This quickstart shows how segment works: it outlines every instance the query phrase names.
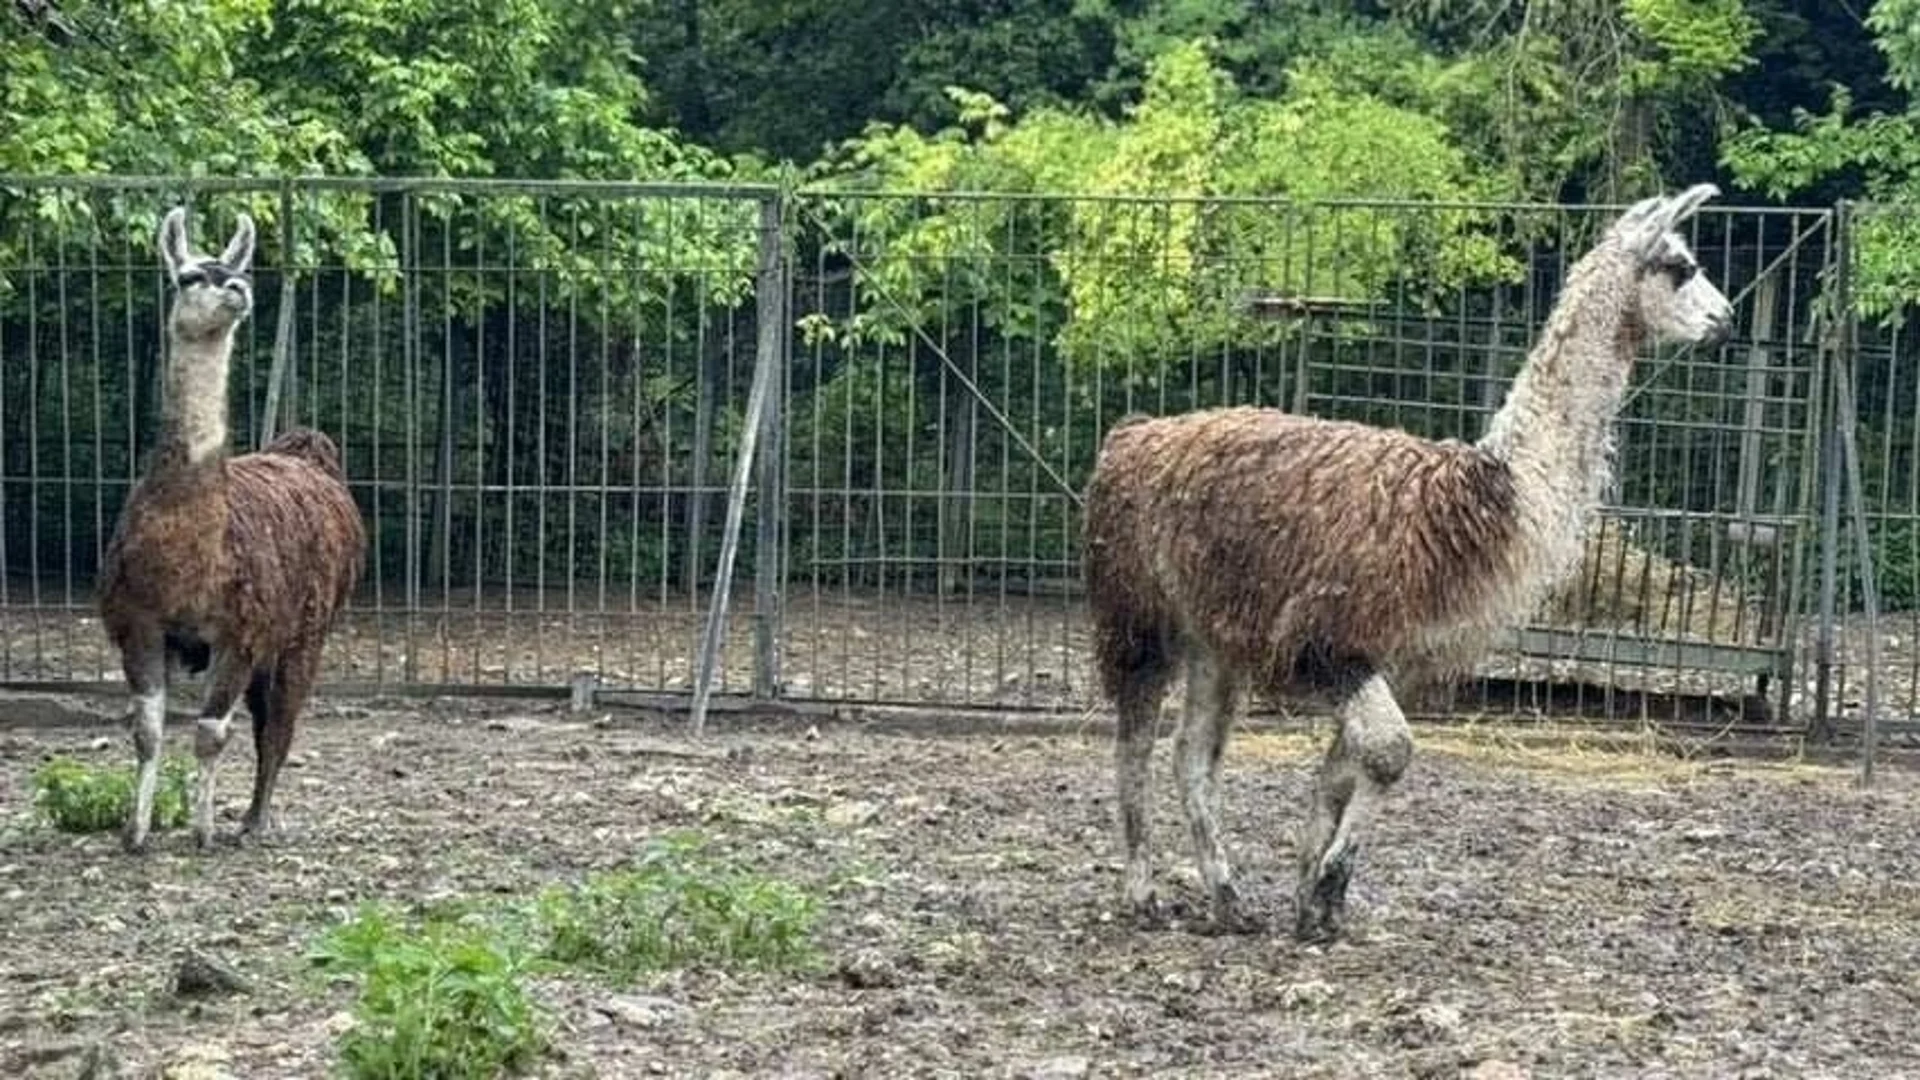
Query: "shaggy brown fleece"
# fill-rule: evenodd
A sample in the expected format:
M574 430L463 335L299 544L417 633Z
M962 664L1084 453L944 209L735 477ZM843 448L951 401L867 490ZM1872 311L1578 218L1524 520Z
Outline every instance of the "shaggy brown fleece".
M295 428L260 452L189 465L177 444L163 447L149 472L131 494L103 566L100 610L108 635L119 649L163 633L174 652L192 666L207 644L234 650L251 668L268 665L282 653L310 648L316 652L362 572L366 536L360 514L342 480L337 447L320 432Z
M1277 695L1332 689L1354 667L1434 673L1454 661L1438 643L1413 636L1479 610L1509 567L1516 536L1515 481L1506 463L1468 444L1425 440L1400 431L1298 416L1269 409L1238 407L1124 422L1108 432L1086 500L1085 565L1103 681L1115 697L1140 664L1171 660L1183 634L1212 642L1229 666L1249 673L1257 689ZM1287 491L1341 493L1341 498L1281 500L1262 490L1284 476ZM1208 619L1206 626L1179 626L1182 612Z

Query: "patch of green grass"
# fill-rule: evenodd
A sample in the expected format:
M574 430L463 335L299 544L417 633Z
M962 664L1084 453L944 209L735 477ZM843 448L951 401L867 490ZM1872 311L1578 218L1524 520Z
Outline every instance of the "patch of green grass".
M730 867L705 855L697 838L682 835L649 845L632 868L597 874L578 884L551 888L538 897L532 908L533 929L541 941L542 959L628 981L650 971L696 966L777 970L803 966L815 959L811 935L818 908L815 898L789 883Z
M63 832L86 834L116 830L125 824L133 807L136 770L131 766L99 766L61 755L45 761L33 774L33 804L40 817ZM164 757L154 803L154 829L183 828L188 822L193 769L184 758Z
M432 921L412 927L378 908L366 907L356 917L326 934L309 955L327 971L357 978L361 984L351 1026L336 1044L343 1072L356 1080L393 1080L491 1076L524 1068L548 1047L548 1022L522 982L526 962L511 942L486 923Z
M438 900L410 919L371 905L322 936L308 953L325 974L359 982L353 1025L336 1044L343 1071L356 1080L494 1075L528 1066L548 1046L549 1022L525 986L528 974L580 971L628 982L648 972L683 967L790 969L814 962L811 933L818 908L813 896L786 882L740 870L704 854L699 837L681 836L648 845L632 867L591 876L579 883L549 887L528 902L505 904L482 899Z

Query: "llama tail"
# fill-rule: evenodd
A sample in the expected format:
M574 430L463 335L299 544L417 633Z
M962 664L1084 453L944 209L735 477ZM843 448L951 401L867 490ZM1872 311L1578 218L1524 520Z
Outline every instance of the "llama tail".
M310 428L294 427L282 433L262 448L261 453L290 456L309 462L337 480L345 480L338 447L326 434Z

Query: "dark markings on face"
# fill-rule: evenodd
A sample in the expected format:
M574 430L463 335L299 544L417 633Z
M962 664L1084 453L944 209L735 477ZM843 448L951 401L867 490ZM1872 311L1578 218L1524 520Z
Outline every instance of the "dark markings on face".
M181 272L176 279L177 287L184 288L197 285L206 285L218 288L223 288L250 295L251 283L248 275L234 272L219 262L209 261L194 264Z
M1691 253L1684 245L1676 243L1669 237L1662 242L1659 252L1642 273L1659 273L1665 275L1675 290L1684 287L1699 271L1699 265Z

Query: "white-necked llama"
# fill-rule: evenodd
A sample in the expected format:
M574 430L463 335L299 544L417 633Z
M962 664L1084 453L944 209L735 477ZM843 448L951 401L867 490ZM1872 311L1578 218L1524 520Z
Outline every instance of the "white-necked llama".
M226 250L217 259L194 251L188 238L184 208L174 208L161 223L159 249L175 290L169 321L161 437L145 473L130 493L104 560L99 605L107 635L119 651L134 705L129 719L139 766L135 802L123 836L128 850L141 851L148 841L162 740L168 678L175 661L209 674L195 736L197 775L191 826L200 847L211 844L215 770L242 692L252 717L256 756L255 784L241 833L266 833L274 826L270 802L300 714L319 672L324 640L361 572L366 537L358 510L346 486L337 447L325 435L302 427L288 430L257 453L228 456L228 368L236 330L251 310L252 221L243 214Z
M1573 267L1540 339L1478 444L1423 439L1401 431L1253 408L1221 408L1172 417L1124 421L1108 433L1086 493L1084 565L1103 689L1117 706L1116 763L1126 902L1143 922L1158 918L1149 862L1148 782L1156 716L1177 667L1185 663L1186 701L1174 742L1183 802L1213 921L1220 929L1249 929L1219 835L1217 782L1225 736L1245 692L1331 695L1340 725L1318 773L1310 819L1300 839L1295 934L1303 940L1328 940L1342 931L1347 886L1365 822L1412 759L1412 735L1389 684L1463 670L1482 654L1498 631L1521 622L1581 556L1585 529L1610 475L1613 430L1637 351L1645 341L1706 342L1725 336L1733 311L1674 228L1718 192L1704 185L1634 205Z

